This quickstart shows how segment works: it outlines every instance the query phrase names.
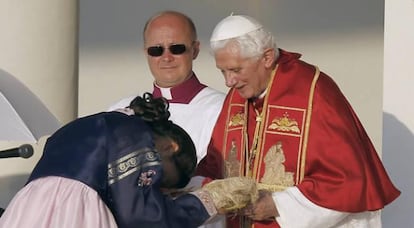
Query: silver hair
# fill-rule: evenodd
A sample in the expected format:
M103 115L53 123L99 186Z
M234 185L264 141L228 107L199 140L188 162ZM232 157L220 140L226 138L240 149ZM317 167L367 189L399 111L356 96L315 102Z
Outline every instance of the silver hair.
M248 58L257 58L261 57L266 49L271 48L275 49L275 59L277 59L279 55L279 51L276 44L275 38L269 30L268 32L265 28L261 28L256 30L237 37L232 38L224 40L214 41L210 41L210 46L212 53L214 53L219 50L227 46L231 48L233 52L234 51L239 51L241 57Z

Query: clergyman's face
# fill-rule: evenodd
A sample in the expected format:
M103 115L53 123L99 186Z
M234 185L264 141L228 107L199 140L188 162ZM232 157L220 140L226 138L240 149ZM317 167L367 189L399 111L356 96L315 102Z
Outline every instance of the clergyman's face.
M190 27L185 19L179 15L167 14L158 17L149 23L147 28L144 34L145 46L144 50L146 55L150 70L154 77L157 85L166 88L175 86L180 84L189 78L192 74L193 60L197 57L199 50L199 41L193 40L195 39L191 32ZM161 46L165 48L161 56L151 56L147 53L147 49L154 46ZM184 44L187 50L181 54L174 54L170 52L169 47L174 44Z

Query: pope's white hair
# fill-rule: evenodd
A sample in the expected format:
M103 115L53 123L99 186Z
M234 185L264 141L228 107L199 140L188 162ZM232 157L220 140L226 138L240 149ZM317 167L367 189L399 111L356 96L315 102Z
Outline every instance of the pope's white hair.
M227 46L233 48L233 51L239 51L240 56L246 58L257 58L261 57L266 49L271 48L275 49L275 59L277 59L279 55L279 51L276 44L275 38L272 33L264 28L261 28L256 30L237 37L216 41L211 41L210 46L212 53L214 53L219 50Z

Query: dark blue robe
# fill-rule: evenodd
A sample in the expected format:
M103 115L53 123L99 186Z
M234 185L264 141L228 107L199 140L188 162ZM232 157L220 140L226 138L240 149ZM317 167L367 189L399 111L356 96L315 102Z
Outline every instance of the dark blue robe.
M53 176L64 177L80 181L97 191L113 214L117 223L120 228L153 227L197 227L210 217L200 200L192 194L184 195L176 199L163 195L159 188L163 172L159 155L155 150L151 131L148 125L137 116L130 116L117 112L104 112L78 119L66 125L53 134L46 142L43 154L31 175L29 181L42 177Z

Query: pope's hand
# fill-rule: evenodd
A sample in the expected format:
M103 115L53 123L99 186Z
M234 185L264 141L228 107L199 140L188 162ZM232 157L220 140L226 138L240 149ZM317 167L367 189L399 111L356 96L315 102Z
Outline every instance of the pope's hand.
M273 200L272 193L268 191L263 190L259 190L259 198L253 203L249 205L245 208L242 210L242 214L248 217L253 220L260 221L266 221L273 220L278 216L278 212Z

